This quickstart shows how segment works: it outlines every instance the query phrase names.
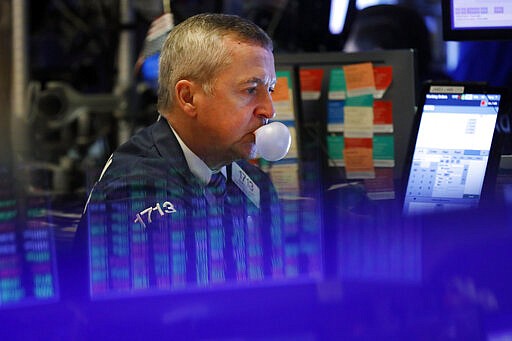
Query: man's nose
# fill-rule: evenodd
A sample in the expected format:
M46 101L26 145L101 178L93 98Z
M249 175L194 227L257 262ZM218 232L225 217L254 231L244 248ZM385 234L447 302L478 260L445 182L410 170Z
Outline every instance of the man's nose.
M255 115L258 117L266 119L266 120L274 118L276 113L274 107L272 98L270 92L264 92L261 96L257 107L255 111Z

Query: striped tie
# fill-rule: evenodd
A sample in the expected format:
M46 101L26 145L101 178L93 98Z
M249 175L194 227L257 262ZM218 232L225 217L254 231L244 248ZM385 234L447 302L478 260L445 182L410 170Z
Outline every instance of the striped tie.
M218 200L219 202L223 200L226 193L226 179L221 172L216 172L218 173L213 173L209 182L206 187L205 194L207 199L210 204L215 204Z

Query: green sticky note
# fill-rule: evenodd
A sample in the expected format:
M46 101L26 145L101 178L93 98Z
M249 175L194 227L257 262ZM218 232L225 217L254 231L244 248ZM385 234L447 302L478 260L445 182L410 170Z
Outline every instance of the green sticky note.
M291 72L286 70L282 71L276 71L276 76L277 78L286 77L287 79L288 87L291 88L293 84L292 81L291 76Z
M339 160L343 159L344 141L344 139L342 135L328 135L327 138L327 143L329 159Z
M373 135L373 156L374 160L394 160L394 135Z
M348 97L345 102L345 106L367 107L373 107L373 103L374 99L372 94L368 94L366 95L359 96L353 97Z
M340 91L345 92L346 90L346 83L343 69L337 69L337 68L331 70L329 82L329 91L331 92L336 91Z

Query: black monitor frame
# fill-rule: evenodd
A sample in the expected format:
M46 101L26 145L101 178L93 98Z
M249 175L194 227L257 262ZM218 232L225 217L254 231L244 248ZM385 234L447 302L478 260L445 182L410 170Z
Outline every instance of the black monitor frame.
M454 0L442 0L442 17L443 37L445 41L464 41L487 40L507 40L512 38L512 22L509 27L486 28L478 27L459 29L453 27L453 19L454 15L453 10L453 4Z

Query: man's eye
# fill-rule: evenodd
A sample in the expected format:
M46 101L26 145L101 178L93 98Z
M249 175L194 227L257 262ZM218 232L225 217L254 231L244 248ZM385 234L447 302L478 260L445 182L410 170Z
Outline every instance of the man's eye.
M247 89L247 92L250 94L254 94L256 92L257 88L255 87Z

